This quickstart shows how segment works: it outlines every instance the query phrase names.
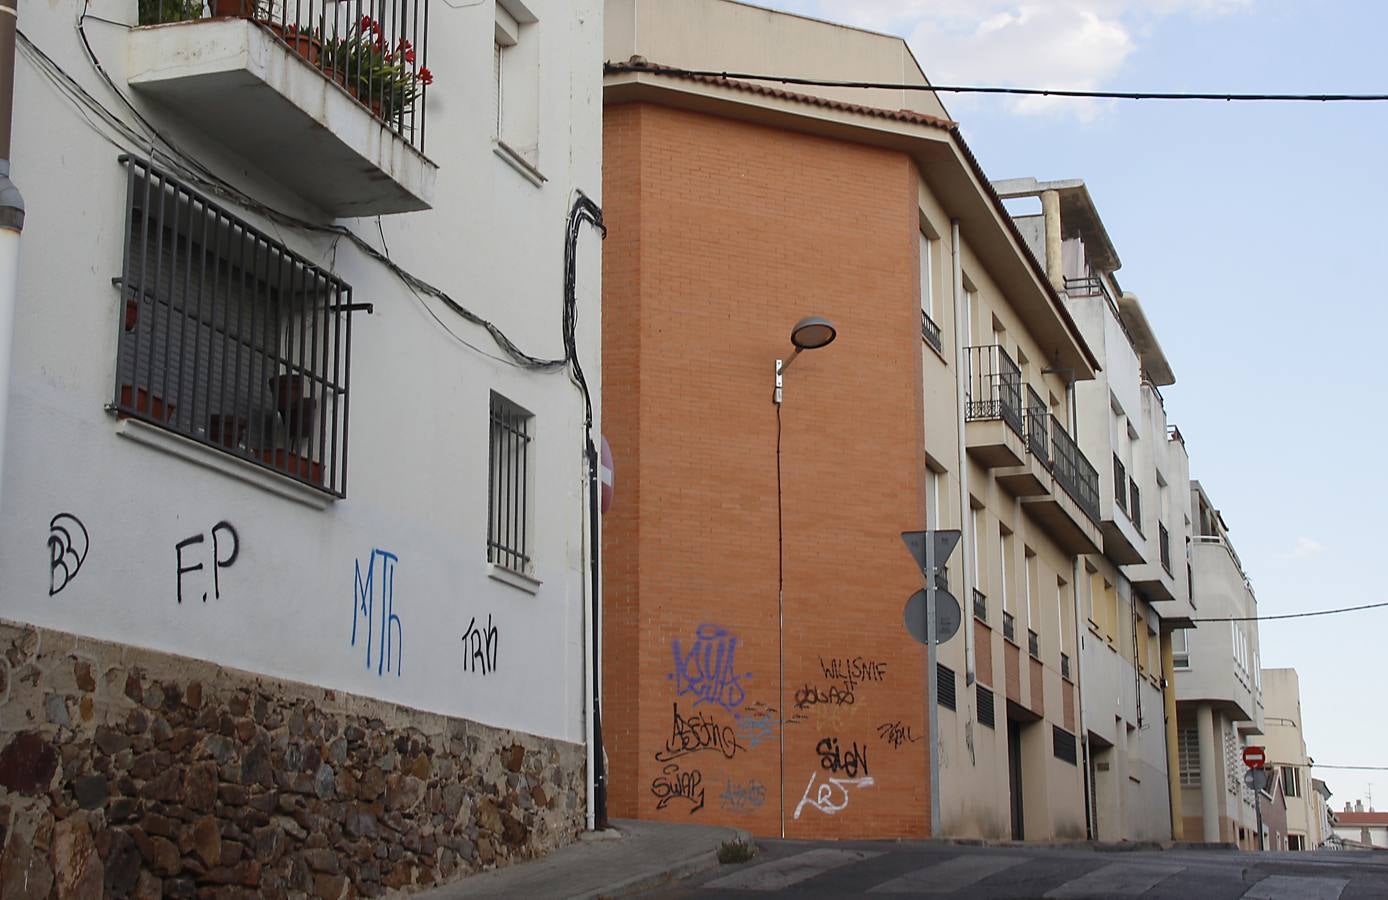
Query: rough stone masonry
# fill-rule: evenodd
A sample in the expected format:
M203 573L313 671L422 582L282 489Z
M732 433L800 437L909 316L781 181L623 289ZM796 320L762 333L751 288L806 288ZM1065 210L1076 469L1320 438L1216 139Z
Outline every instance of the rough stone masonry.
M543 854L574 839L583 826L584 756L582 746L511 732L334 691L265 678L204 662L0 621L0 898L173 897L355 897L403 891Z

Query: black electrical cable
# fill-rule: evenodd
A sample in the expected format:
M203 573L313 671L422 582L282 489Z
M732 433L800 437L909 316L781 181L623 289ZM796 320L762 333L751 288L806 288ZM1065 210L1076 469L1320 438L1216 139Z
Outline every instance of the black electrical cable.
M776 442L775 447L777 515L778 585L777 612L778 658L778 715L780 720L778 729L779 749L779 805L780 837L785 838L785 778L784 771L785 759L784 736L785 723L784 650L783 606L784 576L784 543L782 469L782 422L780 398L773 395L776 418ZM778 362L778 374L781 367Z
M685 77L696 77L769 82L798 85L846 88L936 92L1103 99L1245 101L1377 102L1388 101L1388 94L1329 93L1325 94L1268 93L1168 92L1076 90L994 86L921 84L863 81L849 81L782 75L691 69L654 65L644 62L608 63L604 64L604 74L649 73Z
M1202 623L1257 621L1267 621L1321 616L1388 607L1388 601L1351 607L1273 615L1237 617L1212 617L1192 618L1191 622Z

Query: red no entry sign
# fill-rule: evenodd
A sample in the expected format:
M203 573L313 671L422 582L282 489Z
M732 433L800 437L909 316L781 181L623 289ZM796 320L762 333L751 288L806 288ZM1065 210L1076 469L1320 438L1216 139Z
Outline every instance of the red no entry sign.
M1243 754L1243 760L1246 766L1251 769L1260 769L1264 767L1265 763L1265 748L1260 746L1249 746L1244 749Z

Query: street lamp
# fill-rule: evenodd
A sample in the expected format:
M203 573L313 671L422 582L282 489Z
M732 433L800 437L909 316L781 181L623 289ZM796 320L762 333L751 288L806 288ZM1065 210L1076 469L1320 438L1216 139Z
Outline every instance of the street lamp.
M821 348L833 342L837 335L836 327L828 320L822 317L811 315L801 319L793 326L790 337L795 349L788 359L777 359L775 366L775 386L773 402L778 405L782 402L783 374L801 351Z

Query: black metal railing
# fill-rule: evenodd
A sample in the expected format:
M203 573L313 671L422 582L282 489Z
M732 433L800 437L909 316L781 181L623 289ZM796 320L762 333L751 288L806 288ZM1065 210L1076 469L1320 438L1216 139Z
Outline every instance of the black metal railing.
M488 561L514 571L528 574L532 569L529 551L529 511L530 460L532 437L530 433L532 415L493 392L490 407L490 423L488 521L487 551Z
M1028 651L1030 656L1034 658L1039 658L1039 634L1033 630L1028 629Z
M240 17L254 22L343 89L398 135L422 152L424 146L426 94L434 78L427 65L430 0L221 0L139 0L139 25L149 25Z
M1159 541L1159 551L1161 563L1168 575L1172 575L1169 532L1164 524L1159 523L1158 539Z
M974 616L985 623L988 621L988 611L986 594L976 588L973 591L973 608Z
M1021 378L1020 369L1000 344L966 347L966 421L1000 419L1008 424L1020 438L1023 434Z
M1109 293L1101 277L1091 274L1086 276L1076 277L1064 277L1063 282L1064 290L1072 297L1103 296L1107 297Z
M1049 412L1046 403L1029 384L1026 391L1026 405L1024 415L1025 436L1029 451L1048 469L1051 464L1048 429L1049 425Z
M1069 655L1062 653L1061 656L1061 673L1063 678L1070 679L1071 677L1071 661Z
M1016 633L1015 624L1015 617L1010 613L1004 610L1003 615L1003 636L1007 639L1015 642Z
M128 169L126 242L122 274L115 391L111 410L121 417L141 420L342 498L346 493L348 386L351 359L352 287L141 159L121 157Z
M938 352L943 353L942 337L940 327L923 308L921 314L921 331L922 339L932 346Z
M1141 500L1140 490L1135 480L1130 479L1129 486L1130 499L1128 509L1129 516L1135 528L1139 534L1143 534Z
M1115 452L1113 460L1114 500L1119 509L1127 512L1127 487L1128 479L1126 469L1120 458Z
M1099 500L1099 481L1097 472L1059 420L1051 416L1051 426L1052 472L1057 482L1095 524L1100 521Z

